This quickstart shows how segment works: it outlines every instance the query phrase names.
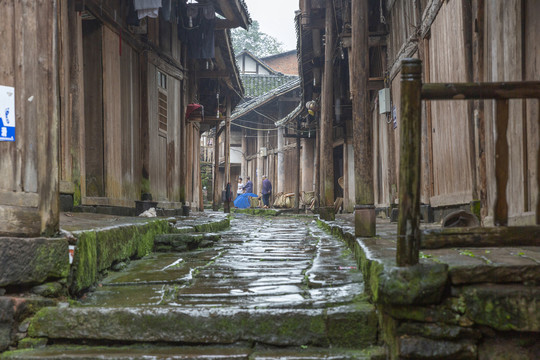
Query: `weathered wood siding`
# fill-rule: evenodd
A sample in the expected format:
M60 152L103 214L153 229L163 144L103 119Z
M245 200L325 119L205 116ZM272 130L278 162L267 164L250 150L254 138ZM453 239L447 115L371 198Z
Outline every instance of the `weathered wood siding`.
M391 115L379 114L378 106L376 106L372 113L373 125L374 132L373 136L374 156L374 197L376 206L386 207L393 203L395 199L397 184L393 175L397 169L392 163L395 157L395 153L394 138L397 132L393 127L393 123Z
M82 19L80 16L75 16L74 3L65 1L58 4L58 29L59 35L58 52L59 56L58 69L60 104L60 125L61 129L60 146L60 192L73 195L75 205L80 205L81 193L85 188L85 165L82 157L84 153L84 101Z
M149 117L148 126L149 148L149 171L150 189L154 200L173 203L180 201L180 162L182 151L182 142L180 124L183 108L181 89L182 87L181 81L151 62L148 67L148 100ZM192 165L193 150L193 140L190 135L193 131L193 125L188 123L186 129L188 135L187 142L187 163ZM193 201L191 192L192 186L187 189L188 201ZM192 176L191 171L192 167L188 166L187 180ZM162 82L158 83L160 76Z
M10 109L11 115L16 115L16 133L14 142L0 142L0 212L0 235L19 235L26 236L51 235L58 230L59 212L58 202L59 170L58 158L59 126L59 104L57 86L57 47L58 43L56 1L39 1L10 0L0 2L0 11L2 18L0 25L0 35L3 49L0 53L0 85L14 87L15 93L15 109ZM3 117L6 109L1 109Z
M434 186L431 202L431 206L442 206L468 203L472 200L472 179L470 158L471 154L469 139L474 135L469 133L469 123L471 119L467 102L459 101L435 101L431 103L433 171ZM431 27L431 37L429 41L429 63L423 65L429 68L429 82L467 82L467 64L465 51L464 32L471 29L465 28L464 17L463 0L451 0L444 3Z
M537 1L525 0L494 0L485 2L485 81L503 81L540 80L540 49L538 38L540 27L535 17L540 9L540 5ZM509 209L510 223L524 217L523 221L527 222L527 213L532 220L538 194L538 188L536 184L536 165L539 142L538 122L538 101L534 100L510 100L508 133L507 137L510 148L509 171L509 179L507 195ZM489 215L493 214L493 204L495 195L494 170L494 117L495 113L494 102L486 100L485 107L488 196Z

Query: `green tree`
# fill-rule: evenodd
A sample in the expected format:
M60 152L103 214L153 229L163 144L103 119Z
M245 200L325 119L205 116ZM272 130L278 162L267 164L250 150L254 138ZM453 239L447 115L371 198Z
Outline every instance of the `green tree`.
M283 52L283 44L273 37L260 31L260 29L258 21L254 20L248 30L237 28L233 29L231 34L233 46L236 55L245 49L259 57L269 56Z

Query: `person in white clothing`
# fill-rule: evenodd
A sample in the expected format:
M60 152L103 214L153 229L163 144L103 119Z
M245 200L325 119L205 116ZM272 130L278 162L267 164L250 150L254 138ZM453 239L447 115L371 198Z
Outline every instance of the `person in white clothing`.
M243 194L244 185L242 181L242 178L240 177L239 176L238 181L237 196L241 195L242 194Z

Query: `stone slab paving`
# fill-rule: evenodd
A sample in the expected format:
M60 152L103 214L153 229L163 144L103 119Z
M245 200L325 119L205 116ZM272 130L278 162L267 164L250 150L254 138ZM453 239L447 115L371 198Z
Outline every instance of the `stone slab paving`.
M346 293L347 300L363 293L362 278L351 253L340 240L328 235L311 220L300 220L292 218L275 218L269 219L237 214L232 221L231 229L221 233L222 239L212 248L180 253L154 253L141 260L131 262L125 270L109 275L94 292L83 300L83 304L106 306L136 306L154 304L142 296L134 296L137 288L149 298L156 299L161 298L161 305L184 306L213 306L217 304L252 308L289 306L302 307L324 306L324 299L330 303ZM342 287L347 291L340 291Z
M244 214L234 214L229 230L221 232L221 237L213 247L184 252L154 253L142 259L131 261L124 270L113 272L81 300L81 306L42 309L29 326L30 337L55 339L56 344L91 341L97 345L114 342L126 343L197 344L215 345L220 344L237 346L233 352L199 354L201 358L298 359L367 359L384 358L384 351L376 346L378 333L375 309L364 297L363 279L351 252L342 241L322 230L312 218L256 217ZM160 348L150 358L192 358L187 355L166 356L168 350ZM65 353L90 357L95 348L90 349L65 349ZM21 358L53 358L54 348L46 348L50 353L42 357L38 351ZM117 350L117 358L128 358L130 350ZM191 225L183 221L175 226L181 228ZM143 350L134 350L134 359ZM247 353L240 347L248 345ZM271 346L288 347L282 350ZM258 349L257 344L268 347Z

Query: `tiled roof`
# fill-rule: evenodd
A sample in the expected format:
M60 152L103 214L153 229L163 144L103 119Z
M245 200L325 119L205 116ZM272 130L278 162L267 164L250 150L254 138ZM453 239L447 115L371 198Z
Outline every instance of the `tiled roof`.
M293 80L298 79L298 76L276 75L263 75L247 74L243 74L239 76L241 77L244 88L244 96L249 99L257 97L265 94L270 91L283 85Z
M257 97L238 105L235 110L231 117L233 120L242 116L273 99L294 89L300 87L300 79L297 77L292 77L294 79L272 90L267 92L263 95Z

